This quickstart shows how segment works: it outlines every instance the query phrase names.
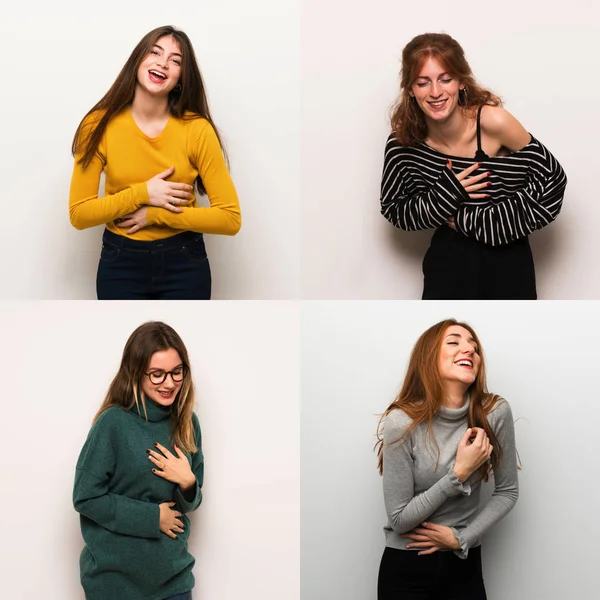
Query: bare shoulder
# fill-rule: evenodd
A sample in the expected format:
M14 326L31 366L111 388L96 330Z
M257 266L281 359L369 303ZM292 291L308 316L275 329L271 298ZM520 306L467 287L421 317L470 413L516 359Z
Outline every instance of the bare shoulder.
M510 113L501 107L485 105L481 112L481 126L483 131L489 136L495 139L504 147L512 151L516 151L521 149L531 142L531 136L520 122Z

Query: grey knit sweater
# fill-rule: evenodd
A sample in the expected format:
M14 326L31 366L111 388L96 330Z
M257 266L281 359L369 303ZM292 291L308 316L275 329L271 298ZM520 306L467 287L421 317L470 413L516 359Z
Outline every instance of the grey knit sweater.
M413 421L400 409L392 410L386 417L383 424L383 484L385 505L389 523L384 527L387 547L405 549L410 540L401 536L425 521L452 527L462 549L454 553L465 559L470 548L480 545L481 536L512 509L518 497L518 483L513 418L508 401L501 399L487 418L503 450L502 460L494 475L494 493L484 507L480 508L481 479L478 471L474 473L462 484L455 475L453 469L459 442L467 427L469 400L459 410L441 407L433 422L433 434L439 447L439 462L435 445L428 436L426 423L418 426L403 443L394 443Z

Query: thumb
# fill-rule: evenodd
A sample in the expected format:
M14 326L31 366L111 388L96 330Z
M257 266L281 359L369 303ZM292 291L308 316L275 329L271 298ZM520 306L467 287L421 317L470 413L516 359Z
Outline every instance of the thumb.
M446 165L447 168L451 170L452 170L452 161L449 159L448 158Z
M164 179L169 176L173 174L174 170L174 166L171 166L171 167L155 176L155 178Z
M470 438L471 437L472 429L468 428L463 435L459 443L460 446L465 446Z
M176 502L170 502L168 503L170 508L171 507L172 507L176 505Z

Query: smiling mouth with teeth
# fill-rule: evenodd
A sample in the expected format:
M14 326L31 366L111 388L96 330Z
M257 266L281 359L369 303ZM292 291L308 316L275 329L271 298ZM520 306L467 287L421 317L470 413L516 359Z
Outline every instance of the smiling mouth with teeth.
M162 74L162 73L152 70L151 71L150 69L149 74L159 78L163 80L167 80L167 76Z
M463 366L472 367L473 366L471 361L467 360L460 360L462 361L458 361L454 364L456 364L459 366Z

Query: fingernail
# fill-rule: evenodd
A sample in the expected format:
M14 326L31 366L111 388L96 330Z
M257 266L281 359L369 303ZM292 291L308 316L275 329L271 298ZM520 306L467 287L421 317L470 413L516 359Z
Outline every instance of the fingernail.
M155 441L154 446L157 446L159 444L156 442Z
M489 182L486 182L486 185L489 186L491 185L491 182L487 181Z
M482 163L477 163L477 166L480 167L482 166Z
M151 451L148 449L146 450L147 454L150 454Z
M157 471L153 468L152 471L154 473Z
M410 545L406 545L406 548L411 548L411 546Z

